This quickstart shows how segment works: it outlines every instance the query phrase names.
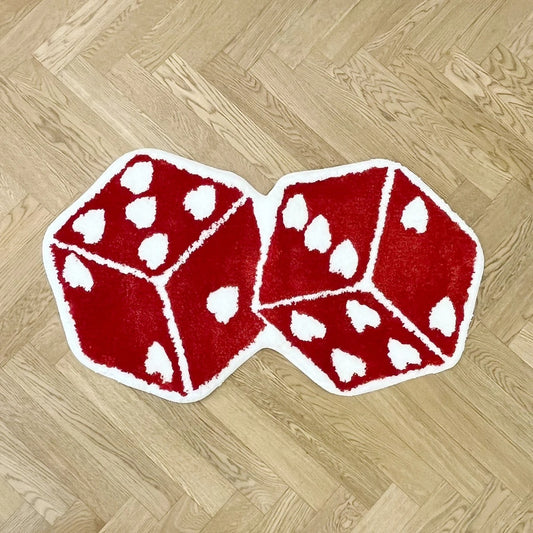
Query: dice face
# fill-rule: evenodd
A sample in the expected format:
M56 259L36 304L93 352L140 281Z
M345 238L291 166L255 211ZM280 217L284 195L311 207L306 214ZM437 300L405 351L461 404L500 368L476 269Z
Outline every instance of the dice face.
M157 275L176 263L189 246L199 238L201 234L226 213L234 203L243 198L243 192L237 188L178 166L164 159L139 154L132 157L82 208L75 212L55 234L55 238L64 243L78 246L103 258L132 267L148 275Z
M366 385L378 382L383 385L399 381L423 368L437 368L445 362L432 351L414 334L406 329L402 323L370 293L357 291L350 292L308 300L301 300L262 310L265 317L282 332L293 348L288 352L289 358L299 366L306 363L306 359L313 364L306 367L306 373L332 391L348 392L358 388L361 393Z
M388 205L384 228L379 247L373 281L378 290L442 350L444 356L453 356L457 342L460 328L465 316L465 305L468 299L478 247L476 243L439 205L412 182L399 168L395 173L392 191Z
M351 395L373 390L414 377L443 370L456 363L462 352L482 272L483 253L474 233L445 203L418 178L399 164L384 160L373 160L364 163L289 175L281 179L271 193L277 202L276 214L263 245L257 310L280 332L281 337L272 345L320 385L332 392Z
M298 182L289 185L282 190L281 200L275 216L275 225L262 276L260 295L261 303L270 303L320 291L340 289L361 280L368 263L371 244L375 231L382 192L387 171L386 167L374 167L360 172L347 172L342 175L308 183Z
M160 389L184 394L183 383L177 355L162 308L162 303L153 283L129 273L124 273L86 258L71 251L53 244L50 248L59 281L77 337L78 349L88 358L88 362L103 371L115 368L115 374L124 378L132 376L148 385L151 390ZM148 319L139 322L140 310Z
M48 230L43 243L44 264L55 294L70 348L81 361L94 370L129 385L178 402L196 400L209 393L258 349L265 323L252 309L252 298L260 249L260 238L254 211L253 196L260 196L238 176L155 150L145 150L125 155L115 162L85 195L58 217Z

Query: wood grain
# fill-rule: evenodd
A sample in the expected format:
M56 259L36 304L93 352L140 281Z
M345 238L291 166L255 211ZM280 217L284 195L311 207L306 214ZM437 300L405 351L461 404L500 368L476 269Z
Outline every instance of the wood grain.
M530 0L357 0L260 0L256 2L225 0L4 0L0 9L0 459L0 532L273 532L474 531L512 533L533 531L533 143L533 6ZM129 150L150 145L241 174L265 194L283 173L381 157L400 161L424 179L476 230L485 253L485 273L463 359L451 370L360 397L340 398L321 390L279 354L266 349L246 363L221 388L200 403L179 405L126 388L82 367L69 352L41 261L40 247L45 227L93 182L112 160Z

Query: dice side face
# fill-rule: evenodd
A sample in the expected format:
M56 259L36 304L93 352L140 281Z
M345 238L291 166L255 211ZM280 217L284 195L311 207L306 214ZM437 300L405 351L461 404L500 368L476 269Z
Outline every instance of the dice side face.
M460 343L459 337L464 321L467 327L471 317L470 305L477 289L479 271L482 266L482 253L478 242L460 219L450 216L449 207L416 178L409 178L404 170L396 169L383 231L380 241L375 269L372 278L376 288L448 357L454 356Z
M262 196L239 176L157 150L147 149L126 154L113 163L86 193L58 216L48 229L43 241L43 259L46 272L54 293L70 348L79 360L94 371L130 386L176 402L191 402L205 397L224 381L237 367L268 342L264 320L248 308L255 277L260 245L254 207ZM179 269L198 279L198 272L202 272L206 279L232 273L232 286L239 286L239 302L243 307L229 324L236 333L230 343L216 342L223 334L224 322L205 339L186 324L177 325L166 286ZM204 250L211 239L216 251L219 231L226 236L226 248L233 246L233 268L218 269ZM163 232L168 238L167 254L159 266L149 267L145 259L157 254L158 242L150 243L141 258L139 242ZM219 354L200 349L191 339L224 348ZM182 326L190 355L184 351L180 330ZM191 292L182 291L179 296L190 302ZM246 246L249 257L243 260L242 253ZM250 281L243 282L239 275L250 276ZM191 355L191 375L187 359ZM220 287L228 284L220 278ZM214 296L212 305L216 308L217 300Z
M341 175L333 177L325 173L326 179L310 182L293 183L279 191L272 191L281 195L281 200L276 212L275 224L262 274L260 293L260 303L271 303L301 295L351 286L361 280L369 260L370 249L378 218L378 212L387 171L386 167L372 167L358 171L341 170Z
M369 292L351 291L342 294L301 301L262 310L265 318L279 329L292 347L288 355L296 357L296 364L301 367L304 358L313 363L305 371L329 390L339 394L353 394L386 386L392 382L401 381L415 374L435 371L446 362L431 350L414 334L406 329L402 323Z
M255 277L260 248L260 238L250 198L207 240L203 246L191 254L190 258L171 276L165 288L168 294L187 360L192 387L196 389L213 379L237 357L241 358L256 351L254 341L265 327L265 323L252 309Z
M162 312L162 303L152 283L131 274L124 273L81 256L71 251L52 244L49 249L50 264L47 269L53 268L55 275L54 289L71 349L84 364L97 371L127 384L150 392L179 397L184 394L183 382L174 345L169 333L167 321Z
M236 187L210 177L208 172L203 175L194 172L195 168L177 161L169 162L166 158L137 153L130 158L107 179L102 188L78 211L68 219L55 235L56 240L78 246L101 257L129 266L149 275L158 275L175 263L179 258L199 236L228 211L235 202L242 198L243 193Z

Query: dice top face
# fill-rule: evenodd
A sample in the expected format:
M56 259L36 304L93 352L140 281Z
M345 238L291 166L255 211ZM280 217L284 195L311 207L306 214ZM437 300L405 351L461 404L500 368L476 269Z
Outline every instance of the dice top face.
M374 390L418 376L441 371L454 365L462 354L483 269L483 253L474 232L420 179L399 164L385 160L372 160L362 163L289 175L281 179L270 193L276 214L266 232L268 244L263 243L262 268L259 275L257 310L281 333L274 347L326 390L339 394L352 395Z
M152 149L129 153L114 162L86 193L56 219L48 229L43 244L43 258L47 274L54 292L70 348L80 361L93 370L128 385L177 402L195 401L210 393L241 364L263 346L265 322L251 307L261 240L254 212L254 197L261 196L239 176Z
M384 159L283 176L268 195L261 195L239 176L157 150L147 149L126 154L112 164L89 190L50 225L43 243L43 258L71 350L87 367L125 384L177 402L195 401L207 395L258 350L268 347L280 352L324 389L337 394L354 395L388 386L417 376L438 372L454 365L462 353L482 273L483 253L474 232L426 185L402 165Z
M54 236L59 241L80 247L105 259L126 265L148 275L158 275L176 263L189 246L199 238L200 234L226 213L235 203L243 198L243 192L236 187L195 173L191 170L181 168L164 159L139 154L133 157L80 209L70 217Z

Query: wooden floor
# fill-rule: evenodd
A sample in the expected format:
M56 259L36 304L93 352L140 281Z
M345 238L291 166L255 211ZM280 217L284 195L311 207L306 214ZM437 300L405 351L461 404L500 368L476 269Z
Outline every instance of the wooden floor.
M175 532L244 532L429 531L533 532L533 4L531 0L232 0L3 0L0 5L0 531L23 532ZM277 353L266 350L245 364L217 392L195 405L172 404L100 377L80 365L67 348L41 262L40 246L46 226L124 152L141 147L156 147L239 173L265 193L283 173L381 157L400 161L431 185L477 231L486 255L485 274L465 354L454 369L360 397L342 398L323 392Z

